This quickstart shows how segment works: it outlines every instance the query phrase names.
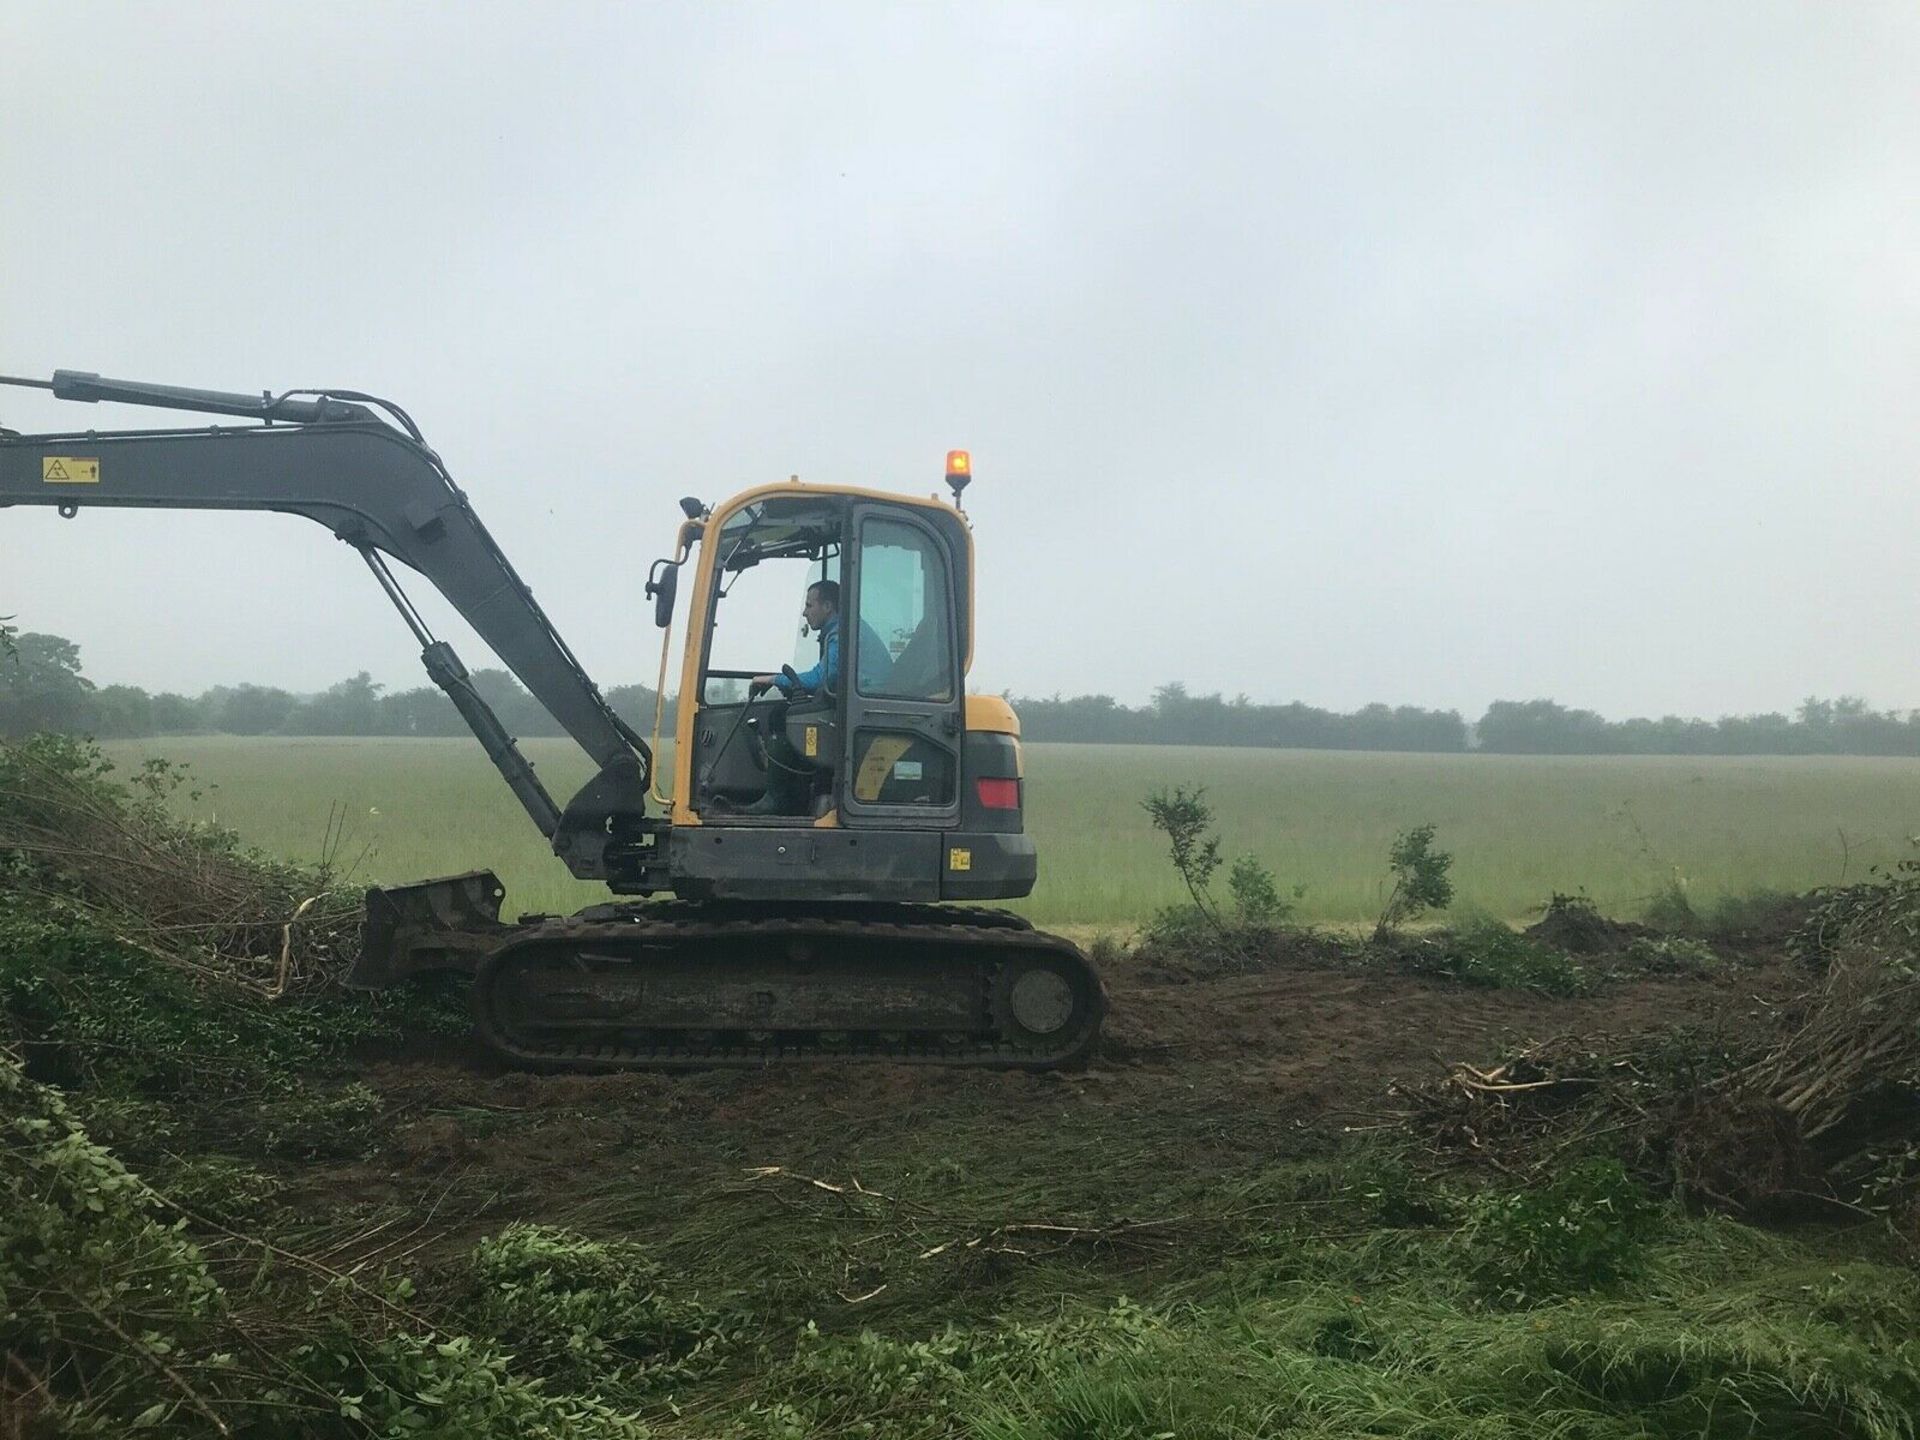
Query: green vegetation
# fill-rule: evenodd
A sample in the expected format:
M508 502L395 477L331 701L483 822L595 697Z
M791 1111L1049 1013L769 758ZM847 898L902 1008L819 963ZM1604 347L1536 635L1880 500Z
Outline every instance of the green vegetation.
M1573 955L1551 943L1516 932L1499 921L1486 919L1454 931L1442 932L1394 948L1395 957L1416 973L1445 977L1476 986L1526 990L1566 997L1584 992L1594 981Z
M1258 1006L1259 974L1173 986L1200 1019L1174 1060L1049 1077L898 1069L592 1078L500 1075L391 1055L393 1040L446 1023L427 998L374 1007L337 993L341 954L325 919L290 941L284 921L325 876L248 855L226 833L169 819L166 771L120 787L85 748L53 740L0 754L1 987L0 992L0 1434L592 1440L889 1436L989 1440L1185 1437L1849 1437L1912 1440L1920 1424L1920 1288L1912 1284L1920 1190L1910 1116L1859 1105L1920 1063L1912 948L1920 869L1822 897L1793 962L1816 980L1793 1029L1717 1043L1665 1030L1613 1055L1532 1048L1436 1079L1388 1013L1357 1089L1295 1088L1296 1038L1277 1067L1210 1038ZM1493 989L1540 988L1557 945L1485 924L1420 942L1475 956ZM1450 988L1356 968L1337 943L1293 999L1359 989L1329 1020L1344 1043L1367 1038L1375 983L1444 996ZM1786 1196L1827 1193L1845 1222L1768 1231L1708 1210ZM1204 895L1213 817L1202 796L1164 794ZM1114 955L1117 1003L1150 1024L1169 1003ZM1790 1174L1750 1143L1781 1111L1807 1149ZM1256 860L1221 919L1251 916L1278 888ZM1700 941L1639 935L1647 968L1699 959ZM1559 896L1561 936L1612 923ZM166 878L124 889L132 845ZM349 1047L377 1034L388 1058L349 1064Z
M0 1064L12 1121L0 1150L0 1288L10 1299L0 1338L21 1369L6 1401L50 1434L381 1436L735 1437L1430 1436L1912 1437L1920 1404L1920 1292L1908 1271L1824 1231L1788 1238L1659 1204L1613 1160L1586 1159L1539 1187L1500 1188L1409 1167L1384 1147L1321 1139L1208 1160L1184 1159L1185 1129L1220 1112L1178 1104L1103 1116L1083 1106L1022 1120L963 1084L872 1145L850 1145L796 1107L762 1142L789 1165L743 1170L724 1145L687 1141L662 1187L582 1154L571 1185L518 1187L504 1209L542 1217L487 1227L475 1243L354 1277L290 1246L320 1244L311 1221L282 1205L258 1239L196 1221L180 1231L172 1201L91 1141L55 1095ZM399 1201L332 1219L324 1244L369 1249L382 1229L428 1223L435 1202L485 1214L486 1184L415 1181ZM544 1107L495 1117L489 1142L509 1156L580 1133L585 1115ZM591 1137L642 1124L652 1102L601 1092ZM325 1192L324 1174L287 1171L311 1208ZM869 1125L881 1114L858 1096L849 1102ZM739 1087L698 1086L700 1104Z
M1213 809L1205 802L1205 787L1176 787L1151 791L1141 803L1155 829L1167 837L1168 858L1186 890L1188 900L1163 907L1142 930L1142 945L1161 957L1207 969L1257 964L1293 911L1293 903L1281 896L1275 876L1251 851L1240 856L1230 868L1228 883L1232 909L1224 911L1211 892L1211 881L1222 862Z
M1233 853L1250 851L1302 892L1293 918L1310 924L1371 925L1386 899L1381 860L1397 832L1434 821L1454 858L1455 904L1524 924L1550 893L1583 890L1605 914L1634 916L1681 865L1693 906L1711 922L1716 908L1762 891L1798 893L1899 860L1920 809L1920 766L1908 761L1852 758L1732 759L1453 756L1078 745L1027 745L1027 820L1042 849L1038 891L1016 908L1050 925L1138 926L1186 894L1137 798L1176 779L1203 786ZM190 764L202 797L174 796L183 813L220 822L270 853L310 861L339 833L334 852L355 883L407 881L489 865L507 882L509 909L568 911L605 898L603 889L568 879L472 741L211 738L107 746L126 767L156 753ZM524 748L558 794L589 779L587 763L568 744L534 739Z
M1431 910L1444 909L1452 903L1454 889L1448 874L1453 862L1452 854L1433 848L1437 826L1428 823L1412 827L1396 836L1387 859L1393 883L1374 929L1375 943L1387 941L1401 925Z

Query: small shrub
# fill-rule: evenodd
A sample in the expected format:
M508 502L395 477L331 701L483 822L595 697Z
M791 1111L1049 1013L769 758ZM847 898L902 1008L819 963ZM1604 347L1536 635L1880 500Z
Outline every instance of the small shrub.
M1144 928L1143 937L1149 947L1175 957L1246 965L1292 912L1293 902L1283 897L1273 873L1253 854L1243 854L1231 867L1227 884L1234 904L1231 917L1224 916L1209 887L1222 862L1218 837L1211 833L1215 815L1204 799L1204 787L1179 787L1153 792L1142 803L1156 828L1168 837L1171 859L1191 899L1186 903L1163 907ZM1295 900L1305 891L1295 888Z
M1389 852L1389 867L1395 881L1375 928L1374 941L1385 942L1399 926L1429 910L1445 909L1453 899L1453 886L1448 874L1454 860L1450 853L1432 848L1437 827L1429 822L1398 834Z
M520 1365L566 1387L595 1391L687 1378L710 1371L734 1338L734 1323L726 1313L687 1294L676 1294L671 1282L640 1245L625 1241L595 1241L563 1228L517 1223L477 1246L470 1259L476 1289L469 1319L476 1331L496 1336Z
M1145 948L1169 956L1184 959L1216 959L1226 947L1221 924L1192 904L1176 904L1160 908L1142 928L1141 936Z
M1707 934L1723 937L1754 934L1783 935L1792 929L1806 903L1803 897L1783 891L1763 888L1745 892L1721 896L1710 908L1704 921Z
M1293 901L1283 898L1273 873L1253 854L1246 852L1235 861L1229 873L1228 886L1234 901L1236 918L1245 927L1270 928L1284 923L1293 914Z
M255 1134L264 1153L280 1158L307 1161L323 1159L361 1159L371 1154L377 1144L376 1127L384 1106L380 1094L362 1082L353 1082L337 1089L312 1093L303 1091L269 1101L259 1107Z
M1659 939L1640 937L1630 941L1623 954L1629 962L1650 972L1660 974L1703 975L1713 973L1725 967L1722 958L1705 942L1685 936L1671 935Z
M1403 957L1414 971L1493 988L1520 989L1561 996L1583 994L1590 986L1590 977L1577 961L1564 951L1519 934L1496 920L1421 942Z
M1701 920L1690 899L1686 878L1676 871L1646 898L1642 914L1644 922L1653 928L1675 934L1693 934L1701 928Z
M154 1173L152 1187L169 1201L196 1217L230 1225L261 1217L284 1187L282 1182L240 1159L216 1155L182 1158Z
M1436 1181L1417 1172L1401 1155L1385 1152L1358 1166L1343 1194L1359 1203L1357 1209L1377 1226L1399 1229L1447 1224L1455 1217L1455 1202Z
M823 1336L812 1320L801 1331L794 1358L771 1377L774 1398L754 1404L748 1412L748 1433L774 1440L804 1440L822 1434L855 1434L895 1437L937 1437L953 1433L953 1410L965 1394L971 1358L967 1335L951 1327L927 1340L901 1341L866 1331L850 1336Z
M1151 793L1142 803L1156 828L1168 837L1171 861L1182 880L1198 913L1218 927L1218 913L1209 893L1210 879L1221 863L1219 839L1211 833L1215 814L1204 800L1205 788L1177 786L1170 792L1163 789Z
M295 1348L290 1360L307 1385L317 1388L346 1424L341 1431L312 1429L298 1433L366 1435L386 1440L447 1440L470 1436L528 1436L551 1440L646 1440L652 1432L635 1417L621 1413L595 1397L548 1394L541 1384L510 1369L510 1358L487 1342L465 1334L442 1336L398 1332L372 1339L337 1320L324 1337ZM269 1390L264 1397L270 1407L286 1408L290 1392ZM280 1427L258 1433L294 1433Z
M1472 1200L1463 1234L1476 1278L1511 1301L1530 1301L1609 1286L1640 1272L1648 1243L1659 1229L1660 1208L1614 1159L1591 1159L1574 1166L1549 1184L1520 1190L1485 1193Z

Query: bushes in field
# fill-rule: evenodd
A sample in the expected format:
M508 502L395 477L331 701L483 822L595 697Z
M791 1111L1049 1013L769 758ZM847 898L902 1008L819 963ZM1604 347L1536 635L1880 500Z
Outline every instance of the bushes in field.
M1391 938L1398 927L1430 910L1443 910L1453 901L1453 886L1448 874L1454 860L1450 853L1433 848L1437 828L1428 822L1397 835L1389 851L1388 863L1393 883L1373 933L1374 943L1384 943Z
M189 781L183 772L164 761L150 759L123 783L93 744L44 733L17 744L0 743L0 856L8 894L36 899L43 910L66 916L148 955L184 977L219 981L272 998L329 989L343 977L357 950L359 900L327 866L299 867L245 851L230 831L180 822L167 810L167 798Z
M1162 951L1189 956L1213 952L1231 964L1250 964L1290 917L1301 891L1296 889L1292 900L1283 897L1273 873L1250 852L1236 859L1228 873L1231 907L1224 910L1212 893L1211 881L1222 863L1219 838L1213 833L1215 816L1202 787L1152 791L1142 802L1154 827L1168 839L1169 858L1189 895L1188 903L1163 908L1150 923L1145 939Z
M1602 917L1585 895L1553 894L1540 921L1519 933L1490 915L1471 915L1456 925L1407 937L1401 927L1453 903L1452 855L1436 845L1437 829L1431 822L1400 832L1389 846L1384 904L1367 946L1328 937L1277 944L1293 916L1293 900L1283 896L1271 871L1253 854L1240 856L1229 873L1230 906L1217 901L1211 883L1224 862L1204 788L1179 786L1150 793L1142 803L1155 829L1167 838L1169 859L1188 894L1188 901L1159 910L1140 935L1142 953L1197 971L1254 967L1283 954L1394 963L1414 972L1474 985L1570 996L1590 990L1598 974L1579 957L1607 957L1608 973L1705 976L1725 968L1721 956L1696 931L1723 936L1778 928L1800 903L1768 894L1727 902L1706 921L1688 908L1679 934ZM1118 954L1115 941L1103 936L1101 959L1109 964Z

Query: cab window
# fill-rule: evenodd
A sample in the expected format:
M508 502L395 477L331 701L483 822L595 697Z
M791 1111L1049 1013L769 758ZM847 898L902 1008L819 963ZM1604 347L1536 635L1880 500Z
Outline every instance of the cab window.
M840 580L839 515L835 506L811 497L774 497L734 513L712 542L718 550L718 584L713 600L701 691L702 704L729 703L745 699L746 684L753 675L775 672L788 660L798 672L814 667L821 655L819 637L805 630L801 612L810 583L825 579Z
M869 697L944 702L953 699L954 671L947 564L935 539L919 527L893 519L869 518L862 523L860 534L860 621L856 672L859 691Z

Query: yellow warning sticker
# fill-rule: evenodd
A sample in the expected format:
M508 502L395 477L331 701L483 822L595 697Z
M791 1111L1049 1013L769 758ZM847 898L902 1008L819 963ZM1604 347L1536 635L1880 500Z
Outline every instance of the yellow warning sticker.
M806 757L812 758L818 756L818 726L806 726L804 736L804 753Z
M99 484L99 461L97 457L49 456L43 458L43 484Z
M971 849L954 847L949 852L949 868L954 871L971 871Z

